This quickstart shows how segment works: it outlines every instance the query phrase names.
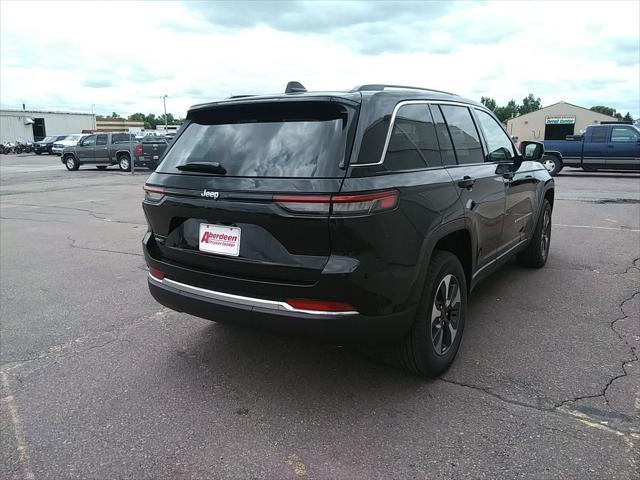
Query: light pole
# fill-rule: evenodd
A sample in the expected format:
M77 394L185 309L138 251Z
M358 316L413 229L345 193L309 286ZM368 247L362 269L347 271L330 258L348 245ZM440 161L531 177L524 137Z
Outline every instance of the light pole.
M166 98L169 96L167 95L166 94L160 97L163 99L164 111L165 129L165 136L167 132L167 121L166 102Z
M94 112L95 106L95 104L92 104L91 109L92 114L93 118L93 125L94 131L97 127L95 115L95 110Z

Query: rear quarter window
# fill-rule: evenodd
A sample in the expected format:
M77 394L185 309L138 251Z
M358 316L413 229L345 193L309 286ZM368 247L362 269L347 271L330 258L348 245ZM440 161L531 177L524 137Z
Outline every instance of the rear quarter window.
M427 104L409 104L401 106L396 114L384 160L385 167L389 170L395 171L419 169L431 167L441 166L440 154L434 124Z

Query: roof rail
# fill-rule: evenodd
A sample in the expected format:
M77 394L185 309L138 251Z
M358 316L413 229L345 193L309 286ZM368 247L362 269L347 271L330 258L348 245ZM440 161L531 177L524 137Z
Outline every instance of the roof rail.
M367 84L354 87L350 92L371 91L382 91L388 88L406 89L426 91L458 96L451 92L433 89L418 87L401 85L385 84Z
M226 98L229 99L243 98L257 96L254 94L243 94L239 95L232 95Z
M618 124L625 125L631 125L634 123L631 121L625 120L621 120L619 121L601 121L600 124L603 125L614 125Z

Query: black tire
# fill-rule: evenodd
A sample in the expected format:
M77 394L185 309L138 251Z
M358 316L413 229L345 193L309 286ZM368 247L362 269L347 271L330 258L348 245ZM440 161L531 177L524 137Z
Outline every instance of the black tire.
M563 164L562 160L558 157L554 155L544 155L541 162L545 167L551 176L556 176L563 168Z
M101 165L95 167L99 170L106 170L107 166Z
M549 254L551 234L551 218L552 210L549 201L545 199L532 237L526 249L517 255L517 261L520 265L528 267L539 268L543 267L546 263Z
M399 344L392 347L389 358L392 362L409 371L422 376L433 377L440 375L448 369L456 355L462 338L467 310L467 289L465 273L459 259L448 251L435 251L428 268L421 301L413 325L405 337ZM447 297L452 297L450 305L446 306L443 315L432 320L433 315L443 311L437 307L442 303L444 289ZM438 338L440 338L440 352L437 351ZM444 285L448 277L448 288ZM453 326L457 327L453 333Z
M64 163L66 168L70 171L76 171L78 170L80 165L79 164L78 160L72 155L68 155L64 157Z
M119 167L121 171L130 171L131 169L131 163L130 158L128 154L122 154L118 156L118 167Z
M40 151L35 151L36 156L37 155L41 155L43 153Z

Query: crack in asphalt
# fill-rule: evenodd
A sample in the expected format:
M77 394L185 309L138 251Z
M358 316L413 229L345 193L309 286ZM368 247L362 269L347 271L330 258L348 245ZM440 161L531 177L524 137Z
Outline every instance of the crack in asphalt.
M92 251L108 253L112 253L128 255L133 256L143 257L144 255L140 253L136 253L121 251L112 250L87 247L77 245L77 241L70 235L66 237L69 242L69 247L77 249Z
M115 342L121 341L130 342L131 340L125 336L126 332L148 322L155 322L165 317L170 311L167 307L162 307L157 311L150 314L146 315L134 322L117 327L112 330L95 334L86 335L73 339L61 344L53 345L44 350L34 353L27 358L11 360L0 364L0 370L6 372L13 370L31 362L46 359L52 359L53 362L33 371L48 367L59 359L69 357L77 356L92 350L104 347ZM89 342L95 342L103 340L107 336L109 340L82 348L74 348Z
M632 357L621 362L621 368L622 372L610 378L604 386L598 393L575 396L558 402L547 402L548 406L534 404L508 398L495 392L491 388L453 380L441 377L437 379L442 382L464 387L485 393L505 403L548 413L556 413L567 414L586 422L590 420L594 422L601 422L580 411L567 408L567 405L583 400L603 397L607 406L611 407L606 394L615 381L628 376L627 366L640 360L633 345L628 342L624 335L617 330L615 326L617 322L628 319L629 315L625 314L624 305L639 295L640 291L635 291L628 297L622 300L618 306L622 315L609 323L609 327L619 339L627 346ZM633 260L626 270L615 275L626 275L633 269L639 269L640 257ZM602 428L627 436L624 432L610 426L602 425ZM538 401L546 402L545 397L537 397ZM628 416L614 410L623 417Z
M5 205L33 207L40 208L47 208L54 209L69 210L81 212L86 213L95 218L102 221L113 223L146 226L146 223L132 222L125 221L121 220L115 220L108 217L104 214L97 212L92 209L87 209L75 207L70 207L55 205L41 205L37 204L15 203L5 203Z

